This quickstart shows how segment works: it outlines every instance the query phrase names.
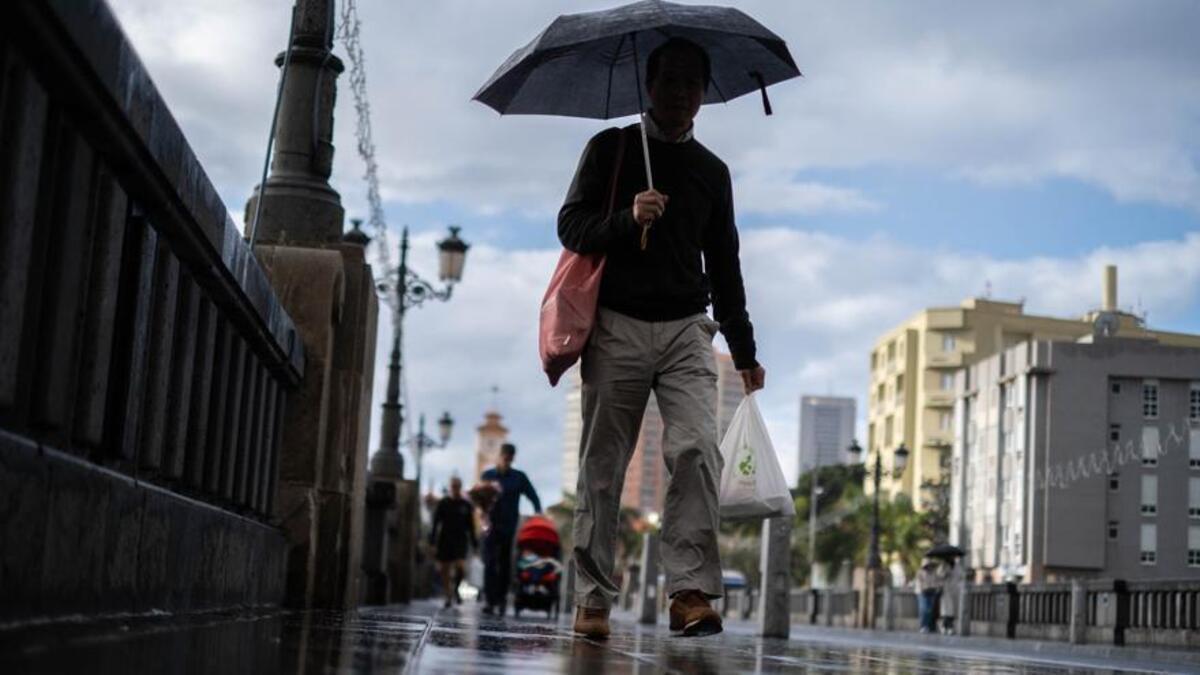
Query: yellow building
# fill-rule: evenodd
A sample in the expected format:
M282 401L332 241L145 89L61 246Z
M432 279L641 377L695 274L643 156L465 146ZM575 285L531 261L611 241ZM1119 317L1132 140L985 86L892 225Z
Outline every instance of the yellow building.
M1148 330L1137 316L1117 310L1116 267L1110 265L1105 268L1102 310L1092 311L1077 319L1067 319L1024 314L1023 302L1005 302L982 298L968 298L957 307L926 308L878 338L870 355L867 451L868 466L874 465L875 453L881 452L884 471L891 469L893 452L902 442L911 452L905 473L898 478L883 477L880 488L889 496L901 492L911 497L918 511L936 494L925 486L944 485L948 479L950 450L953 439L953 375L959 369L1028 339L1077 339L1093 332L1093 324L1102 316L1116 316L1121 337L1157 338L1162 344L1200 347L1200 336Z

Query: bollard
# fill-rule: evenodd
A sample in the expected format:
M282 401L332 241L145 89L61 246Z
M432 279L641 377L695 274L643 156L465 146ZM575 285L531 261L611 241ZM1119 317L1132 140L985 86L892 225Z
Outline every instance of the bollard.
M640 623L654 625L657 621L659 603L658 574L660 536L656 529L646 532L643 536L643 545L641 559L640 586L637 598L636 610Z
M1069 633L1070 643L1075 644L1083 644L1086 640L1086 628L1087 618L1086 614L1087 602L1087 590L1080 580L1076 579L1071 581L1071 609Z
M575 586L576 574L573 556L566 560L564 566L565 572L562 586L563 590L560 599L560 610L562 614L569 616L573 613L575 598Z
M958 634L962 636L969 636L971 633L971 625L972 617L971 610L972 606L971 601L971 585L965 577L960 584L958 615L956 630Z
M759 624L761 636L788 638L790 634L790 594L791 588L790 565L790 540L792 517L764 519L763 526L760 565L762 590L759 599Z
M892 586L888 585L882 589L882 605L883 629L890 631L895 630L894 601L894 590Z

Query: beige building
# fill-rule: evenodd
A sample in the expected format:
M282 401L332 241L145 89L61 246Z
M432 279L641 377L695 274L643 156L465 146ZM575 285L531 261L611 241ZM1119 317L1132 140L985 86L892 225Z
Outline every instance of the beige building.
M954 375L962 368L1027 340L1075 340L1091 333L1100 311L1092 311L1078 318L1059 318L1025 314L1022 302L1005 302L982 298L968 298L956 307L926 308L878 338L870 355L867 433L868 466L874 461L874 453L881 452L885 470L891 467L893 452L902 442L911 452L907 468L900 478L883 478L882 487L889 494L904 493L911 497L917 509L922 509L934 493L922 486L944 486L948 483L953 435ZM1117 310L1116 267L1106 266L1102 308L1120 324L1116 327L1123 337L1154 338L1164 345L1200 347L1200 336L1148 330L1137 316Z

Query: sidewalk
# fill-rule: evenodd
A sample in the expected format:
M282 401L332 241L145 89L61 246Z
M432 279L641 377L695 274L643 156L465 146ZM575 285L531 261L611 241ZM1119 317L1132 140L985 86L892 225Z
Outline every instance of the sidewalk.
M618 613L613 618L614 637L604 642L577 638L571 633L569 616L552 623L543 616L483 617L475 603L443 611L437 603L421 602L405 606L363 609L357 612L278 612L267 614L212 614L183 617L113 617L102 621L66 623L0 629L0 673L278 673L577 673L766 673L789 672L889 673L1018 673L1141 672L1200 673L1196 655L1158 650L1141 650L816 627L793 625L791 640L759 638L754 623L730 620L723 634L701 638L671 637L664 624L641 627L630 614Z

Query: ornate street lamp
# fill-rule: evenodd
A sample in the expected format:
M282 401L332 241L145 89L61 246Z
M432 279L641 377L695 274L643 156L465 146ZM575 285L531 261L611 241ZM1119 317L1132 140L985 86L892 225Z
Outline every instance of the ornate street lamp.
M371 462L372 477L403 478L403 459L399 452L403 413L400 397L400 385L403 320L408 309L418 307L428 300L446 301L450 299L455 284L461 280L469 245L458 236L459 228L451 225L448 237L439 242L439 280L445 284L440 289L419 276L406 265L409 246L408 229L403 230L400 247L400 263L398 269L384 270L385 276L376 284L393 310L394 336L389 365L389 375L381 425L381 445ZM454 423L447 413L438 421L443 447Z
M879 510L880 506L880 481L883 476L898 478L903 475L909 456L908 450L902 442L893 454L893 461L891 469L885 471L882 465L882 452L875 451L874 467L865 470L865 474L873 479L873 490L872 521L868 564L867 623L871 628L875 625L874 598L875 589L879 586L882 565L879 540L880 536ZM862 450L855 439L848 448L851 456L857 458L861 456Z
M425 414L419 415L418 433L404 443L413 449L416 459L416 482L420 487L421 481L423 458L426 451L432 449L441 449L447 447L450 440L454 422L448 411L439 418L438 423L439 438L435 440L425 433Z

